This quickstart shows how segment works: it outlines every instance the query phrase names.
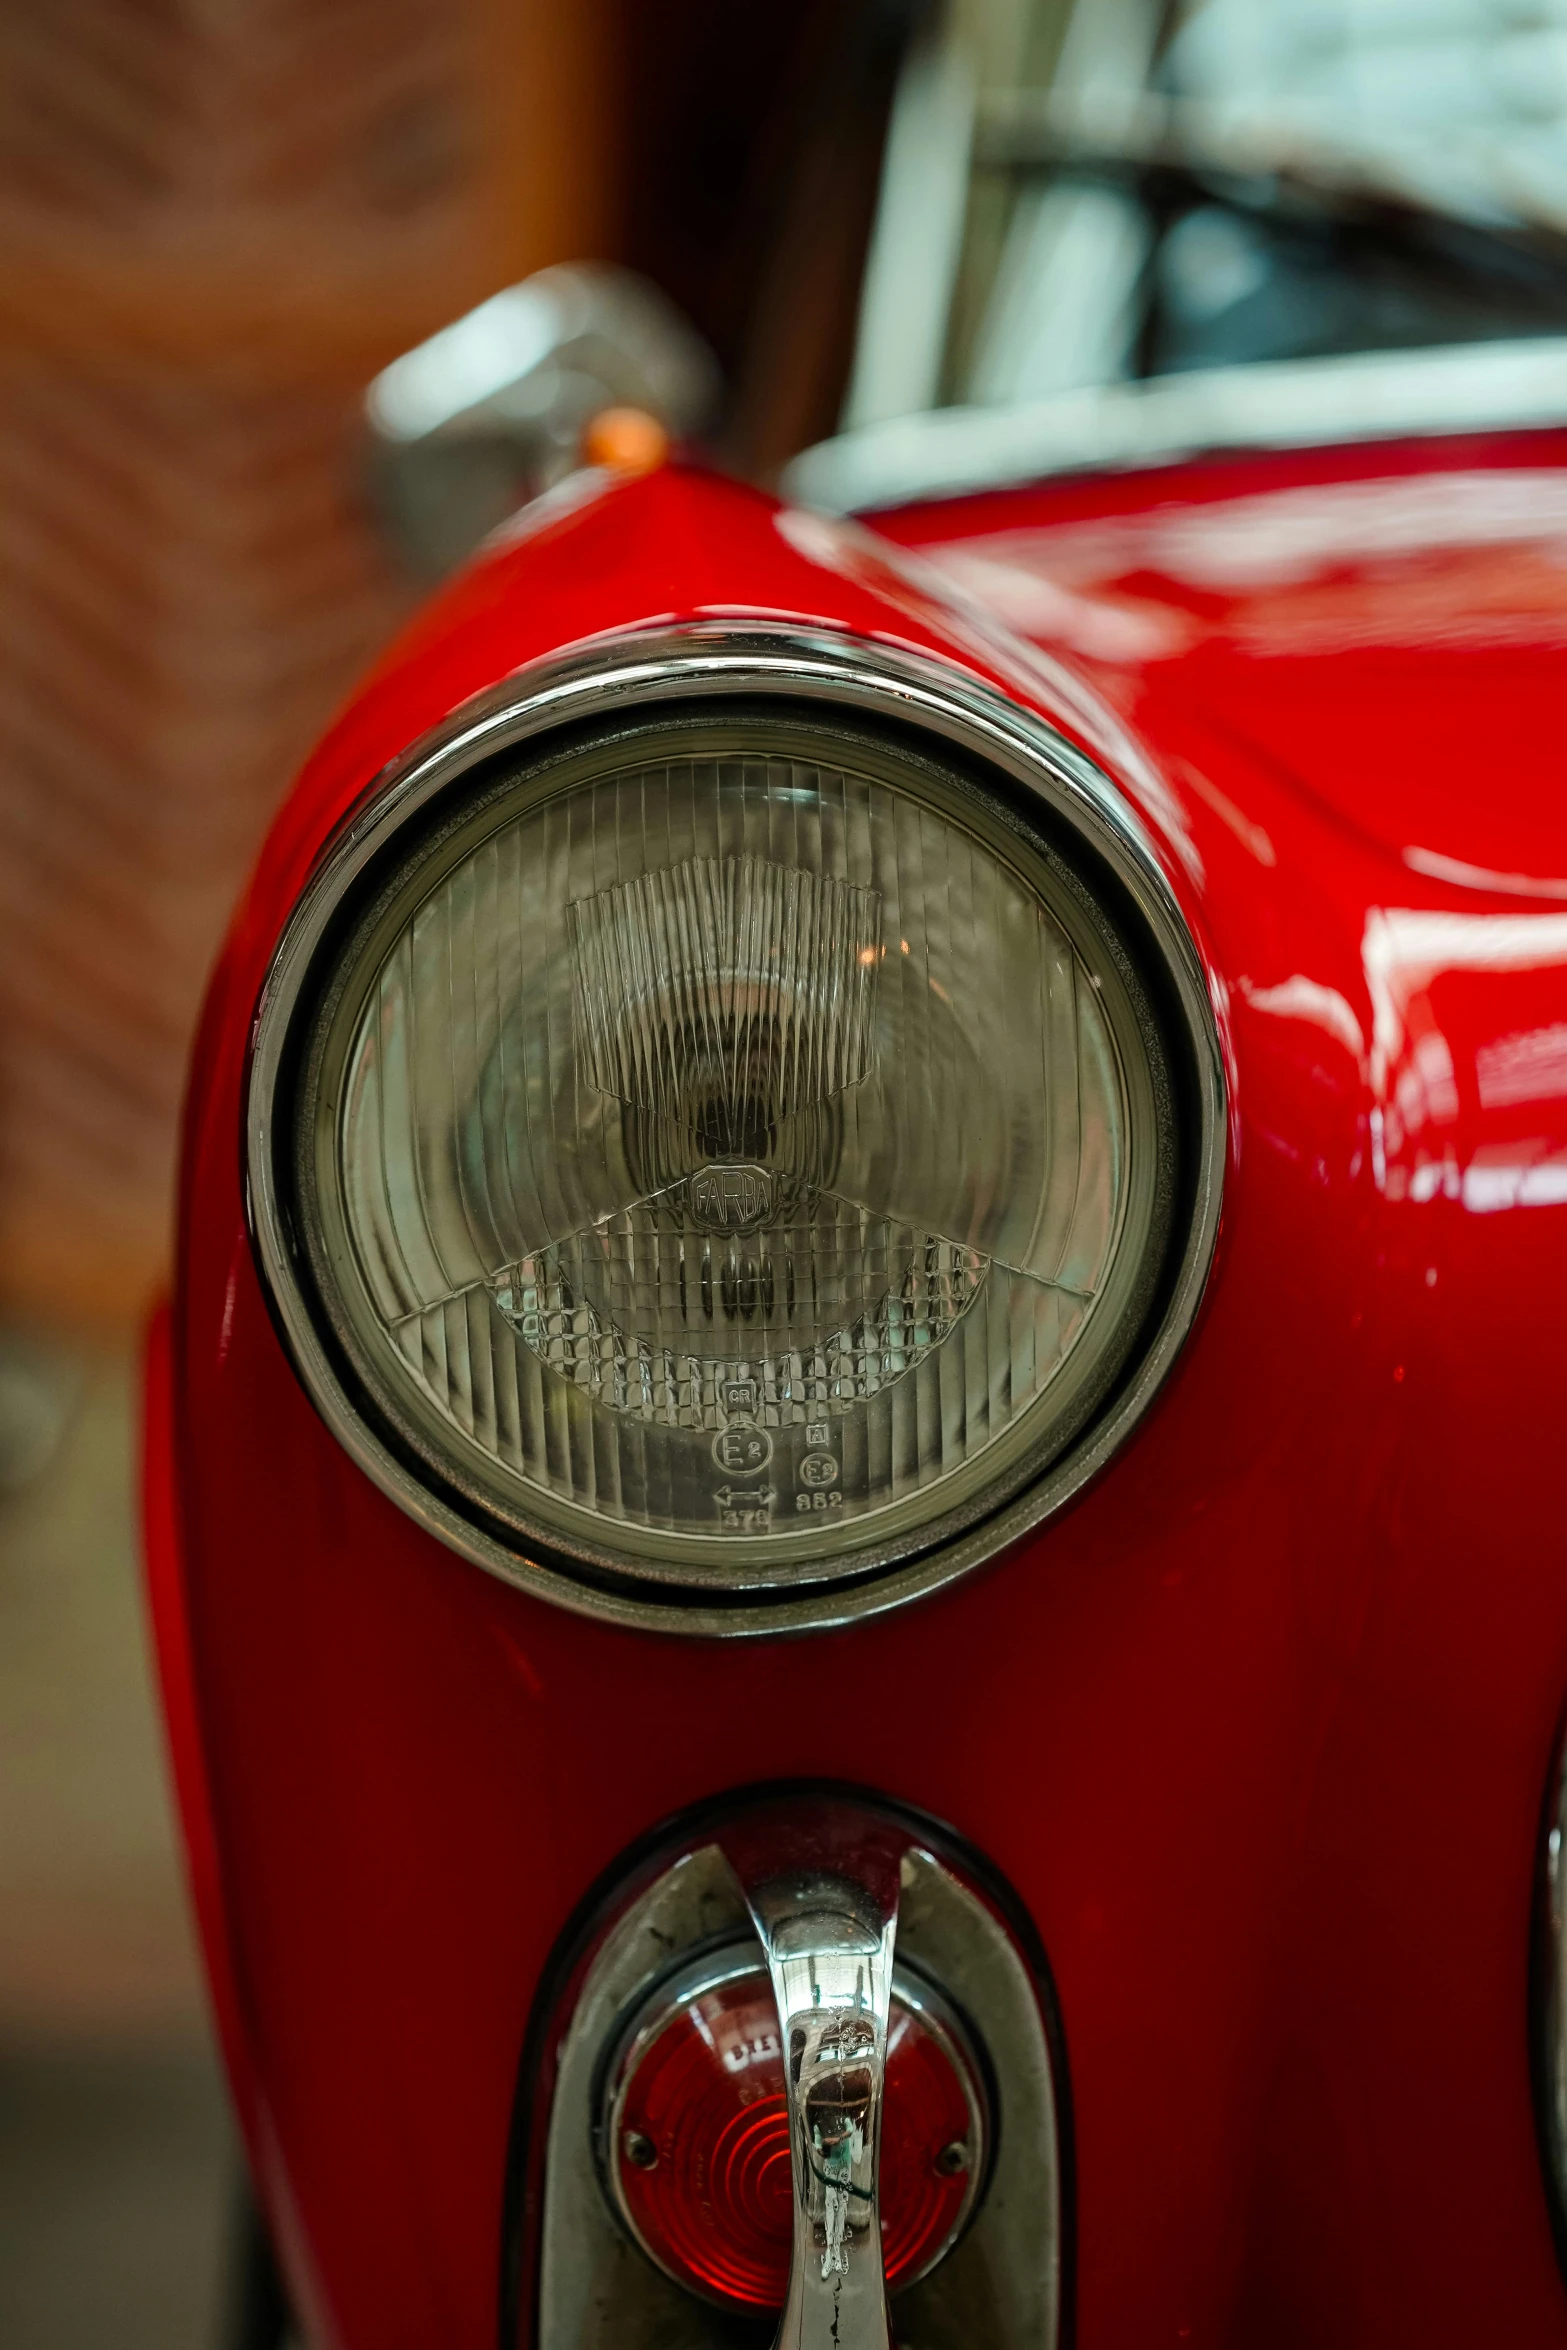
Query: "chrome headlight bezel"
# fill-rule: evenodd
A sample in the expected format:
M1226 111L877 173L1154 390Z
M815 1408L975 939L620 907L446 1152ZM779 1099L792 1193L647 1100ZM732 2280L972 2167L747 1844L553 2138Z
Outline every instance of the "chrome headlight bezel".
M1130 805L1092 762L1028 711L951 664L823 634L715 624L631 635L512 678L412 747L330 839L284 931L266 980L255 1026L247 1102L248 1197L256 1252L276 1318L303 1383L339 1441L387 1495L447 1545L495 1574L580 1612L624 1623L705 1634L798 1630L837 1624L908 1600L978 1566L1063 1507L1120 1447L1161 1383L1197 1312L1216 1238L1227 1136L1223 1059L1201 959L1153 847ZM649 1570L608 1543L577 1542L510 1512L504 1526L486 1501L421 1458L347 1356L302 1231L291 1135L300 1053L351 912L405 859L412 825L429 824L482 763L590 722L613 725L738 703L807 705L818 720L876 720L982 771L985 785L1113 915L1111 932L1149 1003L1180 1095L1181 1154L1171 1232L1137 1339L1110 1395L1089 1397L1082 1424L1018 1492L984 1493L894 1550L873 1546L855 1553L832 1580L733 1589Z

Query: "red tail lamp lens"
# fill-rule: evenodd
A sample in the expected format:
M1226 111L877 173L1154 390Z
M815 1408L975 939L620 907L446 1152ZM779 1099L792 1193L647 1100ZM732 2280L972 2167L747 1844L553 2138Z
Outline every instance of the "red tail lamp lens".
M622 2214L642 2246L668 2274L705 2296L758 2311L780 2309L787 2285L792 2223L789 2132L776 2010L766 1969L748 1956L710 1962L701 1975L667 1991L634 2034L619 2071L608 2122L608 2168ZM975 2068L956 2025L926 1989L900 1971L893 1984L882 2141L880 2203L884 2264L890 2292L926 2273L956 2238L969 2214L984 2168L984 2109Z

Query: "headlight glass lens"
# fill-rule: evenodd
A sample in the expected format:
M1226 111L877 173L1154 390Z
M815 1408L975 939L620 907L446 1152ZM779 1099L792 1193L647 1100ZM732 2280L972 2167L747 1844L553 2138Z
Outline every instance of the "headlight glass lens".
M898 738L774 710L667 720L490 767L345 926L302 1058L295 1152L302 1226L328 1319L382 1416L442 1480L521 1535L662 1580L737 1586L808 1581L905 1552L1019 1488L1080 1429L1120 1370L1156 1282L1169 1214L1174 1141L1160 1044L1137 981L1099 905L1065 865L968 777Z

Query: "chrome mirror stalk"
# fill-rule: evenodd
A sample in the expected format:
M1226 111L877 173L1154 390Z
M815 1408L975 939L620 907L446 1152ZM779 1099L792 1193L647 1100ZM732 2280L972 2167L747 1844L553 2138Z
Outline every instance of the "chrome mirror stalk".
M759 1887L747 1896L765 1952L779 2013L791 2126L794 2232L789 2286L777 2350L890 2350L878 2202L879 2153L896 1909L881 1915L864 1887L833 1876L800 1876Z
M835 1809L824 1810L807 1833L822 1859L776 1871L777 1845L764 1835L729 1850L764 1951L778 2011L790 2121L793 2215L792 2265L776 2350L891 2350L878 2197L881 2132L901 1851L884 1830Z

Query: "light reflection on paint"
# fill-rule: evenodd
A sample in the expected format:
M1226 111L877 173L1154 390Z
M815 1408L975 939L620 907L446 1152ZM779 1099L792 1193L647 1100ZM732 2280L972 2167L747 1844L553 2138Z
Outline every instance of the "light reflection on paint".
M1478 1051L1476 1065L1481 1107L1491 1109L1526 1103L1567 1099L1567 1022L1559 1022L1543 1028L1519 1032L1498 1039Z
M1329 483L996 532L923 550L957 583L1019 631L1105 661L1135 665L1176 658L1215 635L1252 654L1297 656L1375 645L1560 644L1567 639L1567 477L1560 471L1496 469ZM1158 593L1162 581L1182 600L1172 605Z
M1342 993L1299 973L1281 982L1262 987L1242 978L1237 989L1252 1009L1274 1017L1304 1021L1318 1027L1344 1046L1358 1065L1364 1064L1366 1047L1361 1023Z
M1372 1097L1373 1175L1388 1197L1412 1202L1455 1201L1474 1213L1567 1204L1567 1146L1559 1135L1500 1139L1463 1133L1460 1109L1469 1086L1481 1117L1528 1104L1567 1101L1567 1021L1509 1033L1475 1046L1469 1067L1461 1068L1432 998L1436 981L1448 976L1567 970L1567 913L1485 915L1414 909L1376 909L1368 916L1362 941L1362 962L1373 1014L1367 1071Z

